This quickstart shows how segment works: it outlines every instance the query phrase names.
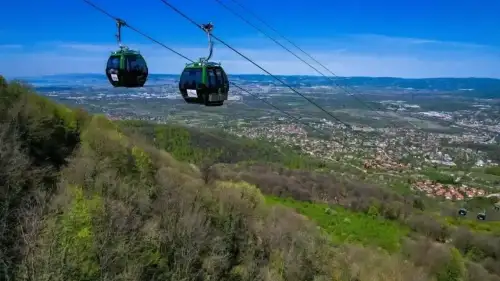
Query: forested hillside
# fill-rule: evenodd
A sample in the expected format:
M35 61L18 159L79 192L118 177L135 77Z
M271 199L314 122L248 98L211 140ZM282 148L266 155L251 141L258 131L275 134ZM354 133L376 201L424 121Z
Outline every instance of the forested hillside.
M312 169L325 167L325 163L300 154L287 148L281 147L277 147L270 143L243 138L238 138L220 131L202 131L198 129L184 127L177 125L160 125L139 121L128 121L118 121L117 124L130 134L139 135L146 138L153 143L159 148L170 152L176 159L197 164L210 163L239 163L243 162L252 163L278 163L286 167L294 169L307 168Z
M83 111L58 105L15 82L7 83L0 78L0 279L5 280L283 280L291 281L348 280L500 280L500 224L493 222L482 223L443 216L427 206L425 201L415 195L401 195L384 188L337 178L327 172L329 165L268 144L169 125L158 125L135 122L113 122L100 115L90 115Z

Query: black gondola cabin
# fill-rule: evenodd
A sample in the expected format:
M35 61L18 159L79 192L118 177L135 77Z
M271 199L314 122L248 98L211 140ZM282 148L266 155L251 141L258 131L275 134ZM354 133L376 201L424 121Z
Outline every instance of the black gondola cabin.
M202 104L206 106L218 106L223 105L224 101L228 99L229 85L228 78L224 70L219 64L211 62L204 62L202 61L189 64L186 65L181 75L179 83L179 89L184 99L187 103Z
M121 48L121 49L112 53L107 62L106 71L106 75L110 83L115 87L124 87L128 88L143 87L147 80L148 76L148 69L146 61L140 53L126 48Z
M484 213L478 213L477 215L477 219L479 220L483 220L483 222L486 218L486 214Z

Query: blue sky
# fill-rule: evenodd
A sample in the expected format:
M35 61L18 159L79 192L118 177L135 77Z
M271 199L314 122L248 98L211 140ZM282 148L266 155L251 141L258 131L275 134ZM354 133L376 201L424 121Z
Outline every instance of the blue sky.
M385 0L371 1L351 0L347 1L327 0L290 1L276 0L238 0L294 42L310 53L338 75L356 76L437 77L500 77L500 15L500 1L496 0L419 0L393 1ZM102 73L109 52L116 48L114 22L80 0L48 1L26 0L2 2L2 16L0 20L0 73L10 77L68 73ZM170 2L199 22L212 21L215 25L215 34L275 74L317 74L316 72L220 6L213 0L170 0ZM192 58L206 56L206 36L158 0L133 1L129 0L92 0L96 4L158 40ZM183 59L125 28L123 32L124 43L141 51L146 58L152 73L180 73L185 63ZM229 73L262 73L260 70L220 44L216 44L214 60L221 61ZM229 0L222 0L238 11L242 11ZM248 19L265 29L259 22L248 15Z

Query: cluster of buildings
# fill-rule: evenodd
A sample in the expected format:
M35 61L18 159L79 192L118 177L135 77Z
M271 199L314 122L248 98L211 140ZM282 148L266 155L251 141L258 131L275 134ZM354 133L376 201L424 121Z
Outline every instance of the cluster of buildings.
M380 132L359 132L355 133L337 128L332 124L321 124L321 130L326 131L330 130L337 135L331 139L311 138L300 125L273 121L266 121L264 126L245 126L228 128L229 132L239 136L244 136L256 139L264 139L300 149L303 153L326 160L336 159L338 155L353 155L361 159L366 159L362 164L365 169L373 169L399 172L404 170L416 168L423 165L438 165L456 166L454 156L449 154L455 150L459 150L466 155L466 159L474 160L475 166L483 166L483 162L491 164L490 160L481 160L484 155L470 149L463 149L457 146L453 148L448 148L446 153L441 151L442 147L440 140L444 138L443 134L429 134L425 136L412 130L396 129L388 131L380 130ZM458 135L453 135L451 142L472 141L469 134L464 134L462 141ZM413 164L403 164L396 159L409 158Z
M355 135L343 130L344 136L337 137L334 141L308 137L308 134L294 126L284 124L275 123L260 127L243 127L231 130L235 133L249 137L265 139L300 148L303 152L312 156L327 160L338 159L338 155L345 155L341 158L348 160L356 158L361 160L360 170L375 170L396 174L418 172L422 167L437 164L455 166L455 157L454 150L443 151L439 141L442 137L440 133L432 134L425 138L411 131L394 130L386 133L385 138L383 133L375 137L371 136L364 138L362 134ZM428 180L422 180L412 184L411 189L425 194L430 197L439 197L449 200L455 200L459 201L478 196L486 196L486 191L480 188L463 185L444 184ZM470 156L474 166L483 167L486 163L493 164L488 160L481 160L482 155L476 153L470 149L457 148L459 152ZM464 133L462 141L470 141L471 136ZM410 160L403 163L395 159L401 159L406 156ZM453 141L460 142L460 136L454 135ZM473 182L468 185L475 185Z
M412 165L400 163L392 159L386 155L377 155L375 158L369 159L364 160L363 165L365 169L372 169L388 171L401 171L408 170L411 166Z
M448 200L458 200L458 201L479 196L485 196L486 194L485 190L478 188L471 187L464 185L458 187L450 184L443 184L431 181L432 180L425 180L423 181L417 181L412 185L411 189L415 191L419 191L424 193L430 197L440 197L444 198Z

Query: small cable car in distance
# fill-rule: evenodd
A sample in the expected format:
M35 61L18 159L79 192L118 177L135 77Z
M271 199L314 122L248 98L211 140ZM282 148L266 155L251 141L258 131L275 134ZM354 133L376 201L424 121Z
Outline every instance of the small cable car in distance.
M480 220L484 220L482 221L486 220L486 212L484 211L477 214L477 219Z
M143 87L147 80L148 76L148 69L147 64L143 56L137 51L132 50L121 44L121 27L126 25L126 23L118 18L116 21L117 29L116 37L119 45L119 50L112 52L107 62L106 69L106 75L110 83L115 87L123 87L130 88Z
M228 78L220 63L209 62L210 59L213 53L213 44L211 34L214 26L210 23L201 25L203 30L207 33L209 44L209 54L207 58L200 58L198 62L187 63L180 77L179 86L179 90L183 98L187 103L194 104L201 104L207 106L219 106L223 105L224 101L228 99L229 83Z
M459 215L462 216L466 216L467 214L467 210L465 208L461 208L458 212Z

